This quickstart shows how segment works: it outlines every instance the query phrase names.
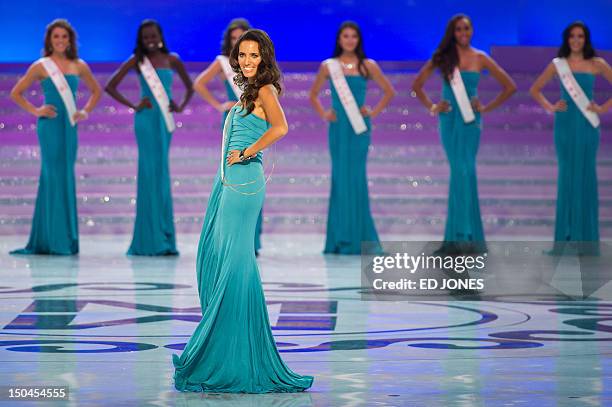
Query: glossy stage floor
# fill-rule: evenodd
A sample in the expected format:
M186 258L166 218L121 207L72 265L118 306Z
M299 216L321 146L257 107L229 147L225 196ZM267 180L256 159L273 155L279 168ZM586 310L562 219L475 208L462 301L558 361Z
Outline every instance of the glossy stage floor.
M170 156L180 257L125 257L133 222L137 153L133 139L131 114L105 96L88 123L81 126L77 178L82 254L70 257L10 256L7 251L25 245L33 208L39 165L34 122L10 103L6 97L19 69L8 67L0 77L1 104L0 191L0 386L62 385L70 387L70 406L201 406L205 405L252 406L489 406L612 405L612 302L545 299L526 301L361 301L359 256L322 256L329 180L325 125L311 112L307 99L312 73L285 72L287 91L284 102L292 133L266 158L275 164L266 199L262 253L259 260L273 332L283 357L296 372L316 376L313 388L304 394L258 395L181 394L173 389L171 355L180 351L201 316L195 284L195 248L218 155L219 115L197 99L180 118ZM486 117L478 163L479 189L486 233L489 240L551 240L556 188L556 169L551 120L525 93L535 74L517 72L519 91L504 107ZM436 132L436 121L427 115L407 89L414 73L388 71L399 93L391 106L376 120L368 167L374 219L384 240L435 240L441 236L445 218L448 169ZM601 239L612 240L612 119L604 116L598 161ZM481 98L489 100L498 87L486 76L481 85ZM130 98L136 99L136 83L132 77L125 87ZM609 85L597 93L602 100L612 94ZM431 84L430 91L439 92L439 84ZM35 89L30 96L36 101L39 95ZM98 78L106 81L108 70Z
M182 235L179 258L132 258L121 255L129 241L129 236L85 236L80 257L29 256L11 258L4 253L23 241L23 237L2 240L0 262L2 272L0 319L3 328L0 340L0 383L16 385L69 385L71 401L65 405L153 405L197 406L206 405L287 406L415 405L419 406L480 405L604 405L612 402L609 317L612 303L548 301L516 302L412 302L360 301L359 256L321 256L319 235L266 235L260 264L273 330L284 360L296 371L316 376L313 389L302 395L210 395L178 393L173 389L171 354L180 351L200 317L194 271L196 235Z

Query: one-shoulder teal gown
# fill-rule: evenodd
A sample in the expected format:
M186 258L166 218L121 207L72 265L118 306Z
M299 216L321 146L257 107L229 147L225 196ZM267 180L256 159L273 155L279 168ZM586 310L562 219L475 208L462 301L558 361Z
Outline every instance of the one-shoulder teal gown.
M143 109L135 114L135 131L138 147L138 165L136 215L132 242L127 253L129 255L174 255L178 254L176 247L174 222L169 167L169 151L172 135L167 129L160 109L142 75L138 75L141 89L141 97L148 97L154 107L147 109ZM157 73L170 99L171 97L172 69L158 68Z
M370 143L370 119L366 117L365 121L368 128L366 132L359 135L355 133L343 108L337 93L330 80L332 100L332 108L336 113L337 121L329 123L329 130L328 134L331 159L331 190L328 209L326 240L324 253L339 254L361 254L361 242L374 242L372 247L379 246L379 239L370 210L366 168L368 150ZM360 75L347 75L346 79L358 106L365 104L367 85L367 79Z
M555 112L554 131L554 139L558 161L558 172L556 214L554 240L558 242L566 241L583 242L599 242L598 207L598 183L596 169L596 157L598 149L600 136L600 130L592 126L580 111L563 86L561 84L561 98L567 102L567 112ZM588 98L592 100L595 77L592 73L575 72L574 76Z
M474 111L476 119L468 124L464 122L455 97L448 81L443 80L442 98L450 103L452 111L439 114L439 127L442 144L450 166L450 174L447 216L444 237L444 245L448 247L454 245L472 251L482 251L486 249L484 234L479 204L476 168L476 158L479 146L482 125L480 113ZM462 71L461 76L470 99L477 96L477 88L481 73L472 71Z
M50 78L46 78L41 81L44 97L44 103L55 106L57 115L55 118L39 117L37 121L37 132L40 145L41 159L41 169L33 219L29 240L25 248L13 251L12 254L44 254L69 255L78 253L79 245L75 179L74 170L77 152L77 126L71 126L64 104L59 93ZM78 75L69 74L64 76L75 96L79 81Z
M256 253L260 252L261 246L261 238L263 218L263 208L258 217L255 236L254 241L254 248ZM224 79L224 85L226 90L228 101L238 101L238 99L234 92L232 87L228 80ZM228 114L227 110L223 115L222 128Z
M222 164L225 168L225 182L221 181L219 167L208 203L198 249L197 262L197 278L202 314L202 319L187 344L181 356L173 355L175 388L181 391L243 393L299 392L310 387L314 378L310 376L300 376L289 369L280 357L271 331L267 309L253 247L253 240L258 216L264 201L265 181L261 158L260 153L255 159L230 166ZM243 117L240 108L234 107L230 113L229 139L224 156L230 151L247 147L257 140L269 127L267 122L252 114Z

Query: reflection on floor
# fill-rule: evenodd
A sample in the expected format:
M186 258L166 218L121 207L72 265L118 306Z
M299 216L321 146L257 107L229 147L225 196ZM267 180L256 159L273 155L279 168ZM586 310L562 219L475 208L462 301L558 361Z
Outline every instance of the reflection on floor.
M285 360L297 372L316 376L312 391L296 395L211 395L178 393L173 389L171 355L181 349L201 316L198 304L194 267L197 235L179 235L180 258L128 258L124 254L129 242L129 235L83 235L79 257L9 256L8 251L25 243L25 236L3 236L0 245L0 382L4 385L67 385L70 390L69 406L173 405L178 406L291 406L416 405L437 406L460 405L604 405L612 402L610 353L612 353L610 319L612 303L548 301L516 302L422 302L360 301L360 258L356 256L322 256L322 236L318 234L293 235L267 234L259 262L275 338Z

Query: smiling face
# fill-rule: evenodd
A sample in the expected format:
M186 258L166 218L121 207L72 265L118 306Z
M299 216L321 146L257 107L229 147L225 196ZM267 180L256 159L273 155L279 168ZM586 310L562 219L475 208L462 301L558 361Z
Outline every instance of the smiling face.
M248 79L254 78L257 73L257 69L262 60L260 55L259 44L255 41L249 40L245 40L240 43L238 53L238 62L242 72L244 76Z
M462 47L466 47L470 45L471 40L473 33L471 24L468 19L464 18L460 18L455 24L454 31L454 36L457 44Z
M584 30L580 27L575 27L571 29L568 40L568 44L570 49L572 53L582 53L585 43L585 34Z
M142 29L141 34L141 41L145 48L149 51L153 51L159 49L159 45L161 42L161 36L157 28L153 25L147 25Z
M65 53L70 44L70 37L69 33L65 28L61 27L55 27L52 31L50 37L51 46L53 51L57 53Z
M357 31L353 28L347 27L342 30L339 37L339 44L344 52L354 52L358 46L359 40L359 35Z
M232 47L234 47L240 37L240 36L246 31L241 28L236 28L232 30L230 34L230 42Z

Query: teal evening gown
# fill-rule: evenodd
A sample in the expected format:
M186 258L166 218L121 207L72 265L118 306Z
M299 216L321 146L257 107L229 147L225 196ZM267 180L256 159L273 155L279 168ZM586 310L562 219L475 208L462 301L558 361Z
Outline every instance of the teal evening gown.
M450 166L450 175L448 199L448 207L443 247L450 250L483 252L486 248L478 196L476 166L476 158L479 146L481 131L481 116L479 112L474 111L476 118L473 122L466 124L463 119L449 82L443 79L442 99L448 101L451 106L451 112L439 113L439 127L442 144ZM462 71L461 75L469 100L477 96L477 88L481 73L473 71Z
M42 254L71 255L79 252L78 224L74 168L77 154L77 126L71 126L66 109L59 93L55 87L51 79L47 77L41 81L44 97L44 103L55 106L57 115L55 118L38 117L37 122L37 132L40 145L41 163L41 169L33 219L29 240L25 248L13 251L12 254ZM74 96L79 82L78 75L69 74L64 76Z
M355 134L334 87L330 80L332 100L332 108L336 113L337 121L329 123L329 146L331 158L331 190L328 209L326 240L324 253L339 254L361 254L361 242L372 242L373 247L379 247L379 239L370 210L366 168L368 150L370 143L370 119L366 117L364 119L368 128L366 132L359 135ZM360 107L365 103L367 86L367 79L360 75L347 75L346 79L357 103Z
M255 236L254 241L254 248L256 253L260 252L261 246L261 235L262 231L263 215L261 211L257 220ZM224 79L224 85L226 90L228 101L233 101L237 102L238 100L231 85L227 79ZM222 127L229 112L230 111L226 111L223 115Z
M172 134L168 131L160 109L144 78L139 74L141 97L148 97L154 107L135 112L135 131L138 148L138 168L136 210L133 238L127 254L132 255L177 255L175 236L169 166L169 150ZM157 73L170 99L171 99L172 69L158 68Z
M558 172L556 214L554 238L556 242L570 241L575 242L584 242L597 250L599 239L598 212L598 190L596 168L596 158L600 136L600 130L592 126L580 111L563 86L561 84L561 98L567 102L567 112L555 112L554 129L554 139L558 160ZM595 77L592 73L574 72L574 76L589 100L592 100Z
M300 376L289 369L282 360L277 350L270 326L266 304L253 247L253 240L258 216L264 202L265 184L261 152L257 157L246 162L227 166L224 159L221 165L225 165L225 183L221 182L220 167L217 173L208 203L197 254L197 280L202 312L202 318L180 357L173 355L175 388L181 391L237 393L299 392L311 387L313 378L309 376ZM270 127L266 121L252 114L243 117L239 107L234 107L230 113L227 131L229 138L224 155L229 151L242 149L254 143Z

